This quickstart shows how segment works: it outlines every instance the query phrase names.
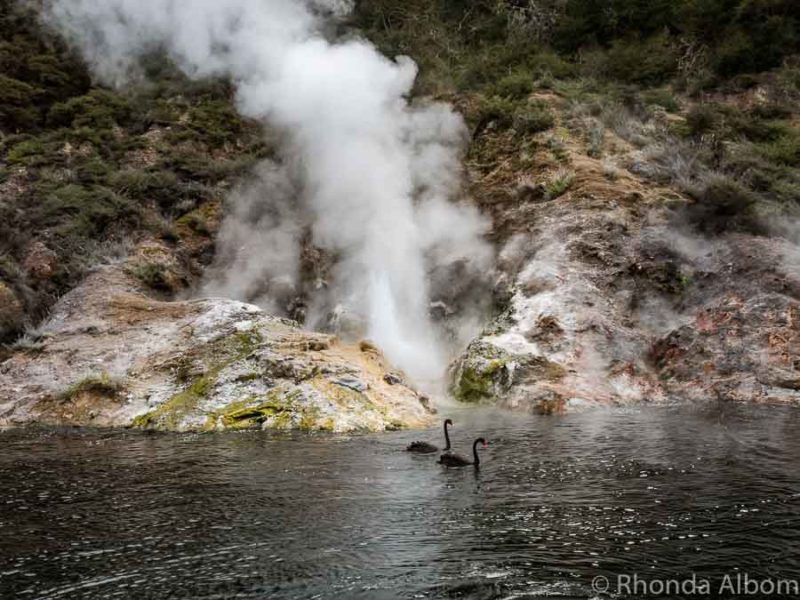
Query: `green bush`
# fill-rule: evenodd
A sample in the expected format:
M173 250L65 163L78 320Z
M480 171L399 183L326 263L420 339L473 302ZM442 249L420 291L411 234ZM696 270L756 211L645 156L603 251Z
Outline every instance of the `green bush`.
M534 81L530 73L522 69L517 69L499 80L494 89L495 93L501 97L518 99L526 97L534 90Z
M126 169L114 173L109 180L109 184L112 189L123 196L142 202L155 202L163 212L178 216L184 212L181 208L186 199L192 199L194 204L210 198L213 192L210 188L196 181L181 181L174 172L167 170L152 170Z
M36 107L36 103L42 90L26 83L0 74L0 127L9 130L17 130L36 126L40 118L40 114Z
M103 184L107 181L110 175L116 167L96 156L90 156L75 165L74 169L76 182L84 185Z
M6 160L9 164L24 166L31 168L35 167L59 165L64 163L65 158L62 152L64 145L64 140L59 134L43 133L35 136L22 135L8 140Z
M115 191L128 197L144 199L149 198L156 199L166 197L172 197L180 195L180 186L178 177L172 171L160 170L154 171L130 168L115 172L109 179L109 185Z
M693 136L698 137L711 132L719 126L720 122L720 115L716 106L709 104L699 104L692 107L687 114L686 119L689 133Z
M563 195L571 188L575 181L575 172L564 169L560 169L550 178L545 187L546 199L553 200Z
M172 171L184 178L210 185L215 184L225 179L242 175L253 167L259 159L265 156L259 152L251 154L242 154L227 160L215 159L204 152L181 148L168 151L160 158L157 168Z
M642 93L642 98L646 105L659 106L671 113L676 113L680 111L680 106L675 96L669 89L663 88L656 88L658 89L647 90Z
M701 188L692 192L695 203L687 208L686 213L689 223L702 233L716 235L731 231L742 231L756 234L763 233L763 226L759 221L755 210L756 198L753 193L734 180L720 175L714 178Z
M171 291L172 287L170 284L166 267L163 264L148 262L136 265L128 269L129 273L148 287L155 290L164 291Z
M800 36L797 32L800 24L800 10L794 2L794 15L780 14L782 8L792 10L787 5L794 0L773 0L769 2L761 1L743 0L740 5L738 22L725 29L715 52L715 70L721 75L727 77L740 73L764 71L780 65L784 57L800 49Z
M761 143L758 147L761 155L771 162L790 167L800 167L800 131L795 127L786 126L782 133L778 138L771 142Z
M513 114L512 125L515 131L522 135L527 135L537 133L551 128L554 124L555 120L553 114L545 104L541 102L529 102L515 110Z
M135 223L138 219L138 208L127 200L107 188L100 186L85 187L73 184L68 184L53 191L45 197L39 210L39 226L54 226L61 235L88 239L101 234L111 225L120 226Z
M677 73L677 52L671 40L666 35L662 34L642 41L636 40L619 40L615 41L607 54L607 72L609 76L621 82L654 85L664 83Z
M245 129L245 122L237 113L229 100L211 100L206 99L189 109L186 120L175 127L168 137L168 141L175 144L185 141L200 142L214 148L219 148L240 138Z
M72 98L65 102L56 104L51 107L47 117L48 124L55 127L88 128L96 130L109 130L117 126L128 124L133 114L133 109L127 100L120 95L108 90L96 89L80 97Z
M749 110L749 115L751 118L769 120L787 119L791 118L793 111L787 104L775 102L768 102L763 104L757 104Z
M527 69L535 78L539 79L547 77L552 77L556 79L567 79L576 76L578 71L574 63L570 62L564 58L549 50L543 49L525 56L525 64Z
M14 164L31 165L45 154L45 147L43 141L37 138L23 140L11 147L7 154L6 159L10 164Z
M501 129L505 129L511 127L513 123L513 116L517 106L517 103L511 99L494 96L489 97L481 97L478 104L477 117L479 124L485 124L494 123L495 126Z
M7 132L41 127L44 116L52 103L84 92L89 87L89 78L84 66L60 39L55 38L39 25L38 13L34 3L1 0L0 5L0 85L0 130Z

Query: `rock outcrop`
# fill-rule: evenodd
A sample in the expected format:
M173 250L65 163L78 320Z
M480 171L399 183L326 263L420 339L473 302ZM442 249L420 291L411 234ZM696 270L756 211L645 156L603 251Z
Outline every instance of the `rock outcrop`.
M383 380L389 370L381 355L371 345L353 346L341 343L336 337L303 331L295 322L268 316L255 306L224 299L161 302L145 295L127 266L106 266L91 274L80 286L61 299L34 339L0 365L0 427L33 423L102 426L128 426L150 429L186 431L262 428L340 431L380 430L427 425L431 415L424 398L398 380Z
M495 236L500 244L498 297L507 298L506 307L451 367L451 391L457 399L468 402L486 402L543 413L558 413L586 406L697 400L741 400L761 402L800 402L800 273L797 268L798 247L788 239L731 232L710 236L675 221L690 201L686 196L634 174L637 151L608 131L604 142L605 160L590 158L581 141L571 138L567 129L558 129L564 134L557 162L548 156L548 144L542 143L534 161L542 166L541 183L527 181L517 187L501 187L496 170L482 176L478 165L472 168L475 192L493 218ZM548 177L555 177L568 164L570 177L561 196L547 197ZM509 157L497 162L513 165L516 157L509 143ZM514 170L503 176L513 181Z

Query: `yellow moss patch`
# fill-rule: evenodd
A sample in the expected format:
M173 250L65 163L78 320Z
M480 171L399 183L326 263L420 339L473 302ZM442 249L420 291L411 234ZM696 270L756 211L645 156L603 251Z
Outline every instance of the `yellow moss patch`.
M196 407L212 387L222 367L221 366L196 380L189 388L173 396L166 402L154 410L150 412L135 418L132 424L133 427L142 428L156 427L171 430L177 430L180 423L180 419Z
M321 377L311 380L311 385L339 407L347 409L351 409L356 406L361 406L366 410L373 410L377 408L370 398L365 393L357 391L348 387L336 384L329 380Z
M197 379L186 389L176 394L153 411L135 418L132 427L145 428L154 427L163 429L174 430L178 429L182 418L198 408L201 401L208 396L222 370L237 361L248 357L262 341L261 333L255 328L247 331L239 332L216 341L200 350L211 360L216 360L214 364L210 365L206 373ZM207 419L206 428L213 425L215 420Z

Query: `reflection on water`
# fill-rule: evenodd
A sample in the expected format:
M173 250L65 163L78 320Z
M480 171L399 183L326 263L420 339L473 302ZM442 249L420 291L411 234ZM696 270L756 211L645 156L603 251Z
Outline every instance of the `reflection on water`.
M635 572L648 578L719 577L737 568L753 577L800 578L800 409L725 407L721 408L592 412L557 419L477 410L452 413L454 448L466 454L475 435L485 434L491 445L482 454L482 469L445 469L435 464L436 456L411 455L401 451L419 432L350 436L251 433L204 435L147 435L129 432L48 431L0 433L0 597L41 598L229 598L459 598L592 597L591 578ZM441 443L439 426L422 436Z

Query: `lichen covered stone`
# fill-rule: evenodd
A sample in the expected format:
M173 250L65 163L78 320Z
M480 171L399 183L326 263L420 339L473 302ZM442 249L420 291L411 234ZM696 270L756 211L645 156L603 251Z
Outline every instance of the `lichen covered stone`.
M428 425L432 414L421 396L407 384L384 380L391 370L379 352L362 352L358 346L345 344L333 336L304 331L292 321L267 315L255 306L225 299L208 299L180 302L162 302L142 295L139 282L123 269L108 266L92 275L76 290L64 297L43 329L44 347L35 355L17 353L4 363L0 372L0 426L30 422L106 426L120 426L171 431L213 431L263 428L336 431L374 431Z

